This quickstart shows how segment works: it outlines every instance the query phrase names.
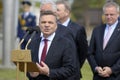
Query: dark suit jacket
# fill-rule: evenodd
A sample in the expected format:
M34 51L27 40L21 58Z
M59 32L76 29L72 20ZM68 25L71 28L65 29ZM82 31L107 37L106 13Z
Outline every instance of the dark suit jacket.
M79 72L76 74L80 74L77 80L81 79L79 78L83 76L81 75L80 71L81 67L82 67L84 62L86 58L88 47L86 36L85 28L84 27L77 24L78 23L72 22L71 19L67 27L70 31L71 33L72 31L73 38L75 42L77 50L77 56L78 64L77 62L78 66L77 72Z
M58 27L56 31L57 32L59 36L63 36L63 37L67 38L73 42L74 42L74 36L70 29L69 29L66 27L60 24L57 25Z
M32 80L76 80L73 77L75 72L76 66L76 55L75 57L76 51L74 46L71 42L71 41L64 37L59 35L61 33L56 32L56 34L52 42L46 57L45 62L48 66L50 69L50 73L49 77L48 77L44 75L39 75L38 77L34 78L30 77L30 75L28 75L29 79ZM39 39L34 39L36 40L32 41L29 47L31 49L32 53L32 58L33 62L38 62L38 53L40 41L40 38L37 38Z
M93 31L92 37L90 43L88 59L89 62L93 71L94 75L96 79L94 80L120 80L120 22L119 22L112 35L105 49L103 51L103 41L104 33L106 25L102 25L98 27L96 27ZM109 66L112 70L113 73L112 74L109 78L105 79L104 77L104 79L98 76L96 72L95 74L95 68L96 66L100 66L102 67Z

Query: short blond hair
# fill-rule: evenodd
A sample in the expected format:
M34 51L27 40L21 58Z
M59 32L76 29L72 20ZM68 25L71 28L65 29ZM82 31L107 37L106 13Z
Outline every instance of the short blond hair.
M103 12L104 12L106 8L111 7L115 7L118 13L120 10L119 9L119 5L116 3L112 1L108 1L110 2L106 2L103 7Z

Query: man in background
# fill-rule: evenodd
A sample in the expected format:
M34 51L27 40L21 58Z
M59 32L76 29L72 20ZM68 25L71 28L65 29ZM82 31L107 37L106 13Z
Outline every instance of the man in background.
M75 42L76 47L77 51L77 60L78 68L75 70L77 71L76 78L75 80L80 80L81 76L82 78L80 71L80 70L83 65L83 63L84 63L86 58L88 45L87 46L86 33L84 27L81 26L74 22L70 19L71 8L69 4L64 1L58 1L56 2L57 8L57 12L56 13L58 17L58 23L63 25L64 26L72 33L74 42Z
M93 72L93 80L120 80L120 22L118 20L120 9L119 10L119 5L114 2L108 2L104 4L103 8L103 12L106 24L102 24L94 29L92 35L90 43L90 45L88 53L89 53L88 58L89 63Z
M31 12L30 11L32 5L31 2L27 1L22 1L21 3L23 11L19 16L18 20L17 33L17 37L21 40L25 34L27 29L27 28L31 27L35 27L36 25L36 16ZM27 39L25 39L25 40L21 45L21 49L24 49L26 45L27 41Z

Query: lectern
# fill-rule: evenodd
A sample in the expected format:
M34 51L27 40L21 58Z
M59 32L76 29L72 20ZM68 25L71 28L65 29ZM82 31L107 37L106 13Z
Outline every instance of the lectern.
M38 67L37 69L36 63L32 62L31 57L31 50L28 50L27 47L29 43L28 43L25 49L24 50L20 49L20 48L19 46L17 50L12 50L11 57L11 59L15 64L17 68L16 69L17 73L16 74L16 80L23 80L23 79L19 79L19 71L20 71L24 72L24 80L26 80L27 79L26 74L26 72L39 72ZM25 40L22 40L19 45L24 41ZM28 42L30 42L29 40Z
M29 50L13 50L12 52L11 59L16 65L17 66L16 71L17 71L16 76L16 80L19 80L19 71L25 72L24 73L24 80L26 80L27 79L26 74L26 72L39 72L38 67L37 69L36 63L32 62L31 57L31 51Z

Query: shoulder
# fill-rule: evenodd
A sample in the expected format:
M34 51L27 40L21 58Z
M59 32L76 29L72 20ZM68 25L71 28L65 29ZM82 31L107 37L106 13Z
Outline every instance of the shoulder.
M80 24L74 21L70 20L69 23L69 24L78 26L82 26Z
M60 24L58 24L57 27L57 32L65 32L70 30L66 29L68 28Z
M61 24L58 23L57 26L60 27L65 28L65 26Z
M96 33L98 33L103 32L104 28L105 28L106 24L103 24L99 25L93 28L93 32L91 32L97 35Z
M101 24L97 26L93 29L95 30L99 30L103 29L106 25L107 24Z
M85 27L82 25L76 22L72 21L70 21L70 26L76 28L78 30L85 30Z
M57 41L57 45L58 43L62 48L63 46L63 44L65 48L66 47L74 46L74 42L69 38L61 35L57 35L59 33L55 34L58 36L56 37Z
M72 31L68 28L60 24L57 25L58 27L56 32L61 35L66 36L64 35L69 35L73 36L72 33Z
M85 32L85 27L82 25L75 22L70 23L72 24L72 26L76 29L77 33L85 33L86 31Z

